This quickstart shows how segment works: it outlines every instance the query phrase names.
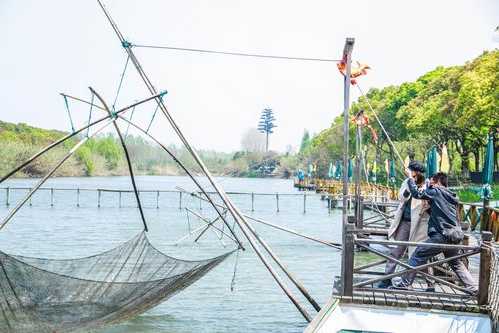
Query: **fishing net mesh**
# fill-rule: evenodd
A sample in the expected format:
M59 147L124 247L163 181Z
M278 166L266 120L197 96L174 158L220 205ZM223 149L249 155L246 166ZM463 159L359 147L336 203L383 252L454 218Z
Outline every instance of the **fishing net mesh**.
M152 246L144 231L132 239L109 251L93 256L79 259L55 260L17 256L0 252L0 319L0 332L73 332L86 331L128 319L149 309L172 296L193 283L225 259L230 253L211 259L199 261L187 261L169 257Z

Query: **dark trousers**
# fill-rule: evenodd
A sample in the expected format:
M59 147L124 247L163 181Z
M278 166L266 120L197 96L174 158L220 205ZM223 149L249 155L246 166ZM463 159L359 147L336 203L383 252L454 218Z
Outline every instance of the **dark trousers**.
M437 247L418 246L409 260L409 265L413 267L419 266L427 263L429 259L441 253L443 253L446 258L455 256L461 253L459 249L444 249ZM460 259L455 259L448 262L450 268L454 271L465 287L471 291L476 291L477 289L474 279L464 264ZM429 238L424 242L431 243L450 244L440 233L432 233ZM402 280L403 284L407 286L411 285L416 275L416 272L411 272L403 275Z

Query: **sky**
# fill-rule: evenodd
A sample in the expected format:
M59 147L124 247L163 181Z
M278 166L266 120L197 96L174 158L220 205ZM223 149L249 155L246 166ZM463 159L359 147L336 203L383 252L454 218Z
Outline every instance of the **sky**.
M372 67L370 73L358 81L364 90L411 81L438 66L458 65L498 46L499 38L494 31L499 23L499 0L346 1L232 0L153 0L145 1L103 0L106 6L128 40L133 43L299 57L340 59L346 37L355 37L353 58ZM270 139L270 149L284 152L288 145L298 147L305 128L314 134L329 126L333 118L342 112L343 98L342 79L334 63L263 59L135 48L136 55L158 90L167 90L166 105L189 141L198 149L233 151L240 149L242 135L250 128L257 126L260 112L267 107L274 109L277 127ZM0 121L21 122L44 128L70 131L70 124L60 91L90 100L90 85L112 106L127 57L96 1L82 0L61 1L0 0L0 29L1 33L0 60ZM134 67L128 66L116 105L117 109L149 96ZM163 142L179 144L163 115L157 115L150 131ZM76 124L83 124L88 118L88 106L70 101L70 110ZM133 119L146 128L155 106L150 103L136 109ZM357 91L352 89L352 100L358 97Z

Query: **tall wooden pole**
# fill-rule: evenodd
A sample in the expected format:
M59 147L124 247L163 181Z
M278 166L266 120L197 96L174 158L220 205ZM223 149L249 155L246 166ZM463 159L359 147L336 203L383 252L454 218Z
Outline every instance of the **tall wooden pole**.
M362 127L361 123L363 115L363 111L360 111L356 116L356 143L355 176L355 224L358 229L362 224L362 212L361 189L361 174L362 154L361 150L362 136Z
M349 138L349 118L350 96L350 92L351 56L354 44L354 38L347 38L344 47L342 61L344 61L346 68L344 78L344 121L343 132L344 136L343 159L343 196L342 219L342 225L343 229L342 238L343 249L341 273L341 279L342 283L341 290L343 296L347 290L345 286L345 276L349 273L346 271L354 268L348 266L345 260L345 253L347 249L345 249L346 239L346 228L348 224L348 196L349 192L348 183L349 182L348 175Z

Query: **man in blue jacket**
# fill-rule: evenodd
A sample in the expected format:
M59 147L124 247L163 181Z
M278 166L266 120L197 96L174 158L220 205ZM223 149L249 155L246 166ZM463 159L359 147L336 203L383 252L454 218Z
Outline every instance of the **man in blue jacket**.
M424 242L428 243L451 244L456 244L462 241L463 235L457 216L457 207L458 201L455 194L447 188L447 174L440 172L431 177L429 187L422 191L418 191L415 183L409 173L408 187L413 198L427 200L429 201L431 211L428 226L428 239ZM441 253L443 253L446 258L455 256L459 254L459 249L444 249L439 247L417 246L408 263L413 267L420 266L427 263L429 259ZM474 294L478 291L475 282L470 273L460 258L447 262L469 292ZM412 285L417 272L411 272L403 275L399 282L394 283L394 288L405 289Z

